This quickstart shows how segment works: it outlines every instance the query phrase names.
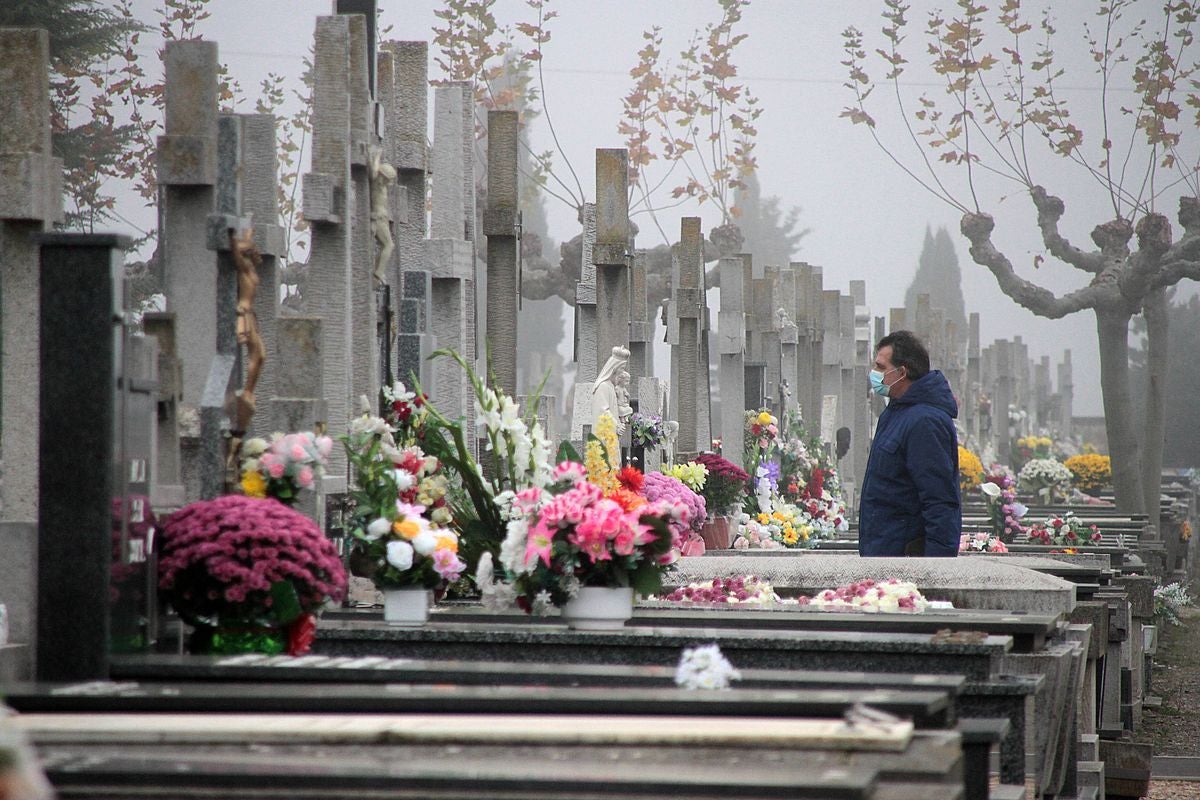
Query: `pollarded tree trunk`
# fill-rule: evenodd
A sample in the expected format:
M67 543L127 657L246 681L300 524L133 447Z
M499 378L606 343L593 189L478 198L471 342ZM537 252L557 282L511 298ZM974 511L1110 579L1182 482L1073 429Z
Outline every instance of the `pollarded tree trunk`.
M1147 352L1145 398L1145 425L1142 446L1142 479L1146 510L1151 524L1158 528L1159 518L1165 426L1165 413L1168 372L1168 358L1169 304L1166 289L1158 289L1148 294L1142 306L1147 328Z
M1121 510L1131 513L1141 512L1145 505L1142 483L1141 461L1134 420L1128 356L1128 333L1131 314L1125 311L1097 308L1096 313L1100 357L1101 387L1109 451L1111 457L1116 503Z

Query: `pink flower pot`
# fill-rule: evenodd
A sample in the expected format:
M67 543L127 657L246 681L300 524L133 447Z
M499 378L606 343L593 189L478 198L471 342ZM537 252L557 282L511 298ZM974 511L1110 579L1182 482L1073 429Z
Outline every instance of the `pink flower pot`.
M725 550L730 548L732 536L732 518L725 516L708 517L700 533L707 550Z

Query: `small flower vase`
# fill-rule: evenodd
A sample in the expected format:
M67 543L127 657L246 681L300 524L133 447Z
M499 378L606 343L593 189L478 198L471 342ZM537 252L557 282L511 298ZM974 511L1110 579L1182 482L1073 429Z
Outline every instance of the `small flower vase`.
M723 550L730 549L731 545L732 531L731 518L726 516L711 516L706 521L700 533L704 541L706 550Z
M399 589L384 589L384 620L388 625L400 627L421 627L428 621L430 605L430 592L422 587L411 587Z
M570 627L577 630L620 630L632 616L633 606L633 589L629 587L581 587L576 594L562 609L562 615Z

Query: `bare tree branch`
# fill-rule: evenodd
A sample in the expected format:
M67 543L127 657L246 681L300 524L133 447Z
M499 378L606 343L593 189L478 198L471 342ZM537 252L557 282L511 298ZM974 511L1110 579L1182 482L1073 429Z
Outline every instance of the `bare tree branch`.
M1179 259L1163 264L1152 280L1151 287L1155 289L1172 286L1184 279L1200 280L1200 258L1191 260Z
M961 219L960 230L971 243L969 252L976 263L988 268L995 277L1002 291L1016 303L1036 314L1051 319L1058 319L1080 310L1096 308L1115 289L1105 284L1093 284L1060 297L1046 289L1018 276L1008 258L991 244L990 235L995 226L991 215L980 213L966 213Z
M1065 210L1064 202L1056 196L1049 195L1041 185L1032 187L1031 195L1038 212L1038 224L1042 234L1043 241L1048 251L1057 258L1086 272L1098 274L1102 271L1103 256L1097 252L1085 252L1073 246L1059 233L1058 223Z

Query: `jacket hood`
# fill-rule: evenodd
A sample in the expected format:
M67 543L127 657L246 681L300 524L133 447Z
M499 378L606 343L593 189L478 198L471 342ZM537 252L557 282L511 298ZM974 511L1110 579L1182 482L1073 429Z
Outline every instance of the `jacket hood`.
M958 406L948 382L942 372L938 370L932 370L927 374L911 384L901 397L891 401L894 405L923 404L932 405L944 411L952 418L957 418L958 412Z

